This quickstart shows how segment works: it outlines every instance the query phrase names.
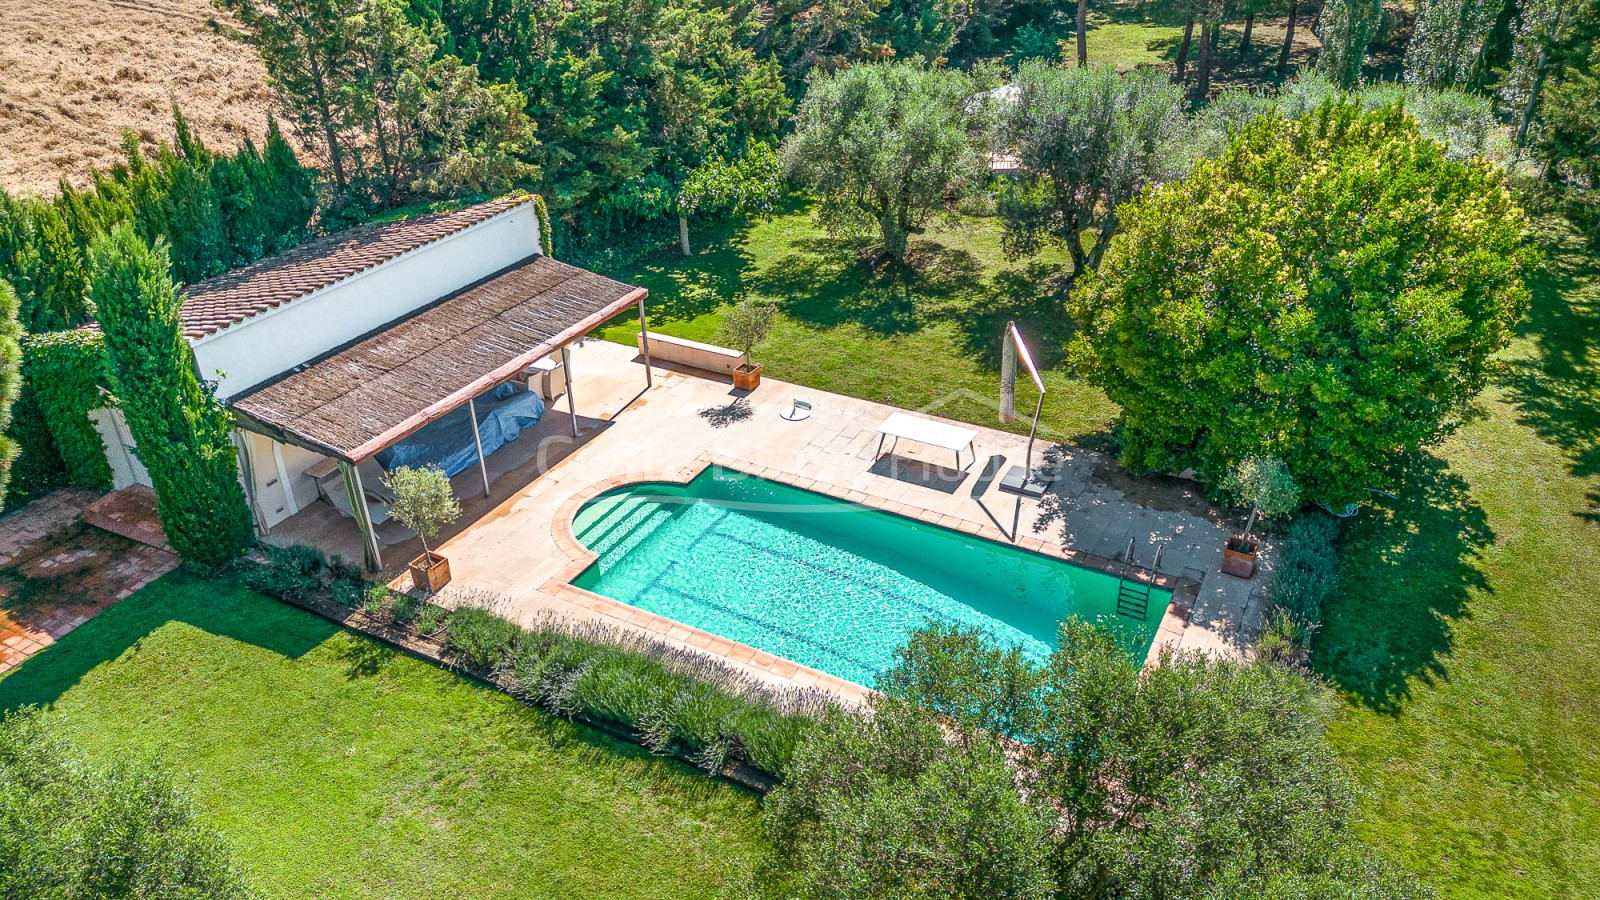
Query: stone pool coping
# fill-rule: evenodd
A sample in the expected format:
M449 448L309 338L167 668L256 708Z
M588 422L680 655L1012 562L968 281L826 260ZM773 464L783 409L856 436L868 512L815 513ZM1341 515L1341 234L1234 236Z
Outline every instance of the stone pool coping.
M569 560L567 567L544 583L542 590L585 608L615 618L743 667L752 668L798 686L824 689L850 702L866 702L870 688L726 638L577 587L571 583L599 557L576 540L574 529L576 515L584 505L611 490L644 483L687 484L712 466L776 482L846 502L966 533L1005 546L1017 547L1106 574L1131 578L1172 593L1143 665L1157 665L1164 654L1180 645L1201 585L1192 579L1169 575L1026 536L1010 539L996 525L946 514L708 451L699 455L691 464L673 469L630 473L600 480L574 493L560 506L552 523L552 538Z

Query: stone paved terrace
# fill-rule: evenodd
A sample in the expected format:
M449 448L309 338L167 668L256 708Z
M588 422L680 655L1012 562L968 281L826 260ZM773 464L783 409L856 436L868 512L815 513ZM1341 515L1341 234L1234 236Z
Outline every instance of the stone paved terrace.
M785 686L821 686L853 699L862 696L860 687L568 585L593 557L572 538L571 519L582 503L611 487L635 480L685 480L712 462L1043 552L1094 562L1121 561L1134 538L1136 564L1150 568L1159 546L1165 583L1184 577L1199 584L1189 609L1170 609L1157 645L1235 654L1260 622L1259 590L1268 571L1247 582L1218 573L1228 524L1193 483L1171 478L1133 479L1103 453L1040 442L1035 456L1060 466L1055 491L1065 499L1066 521L1036 534L1040 503L1000 492L999 475L1023 458L1027 436L979 428L975 462L964 452L965 471L956 471L950 451L921 447L903 439L893 457L877 455L877 427L895 408L767 379L742 402L727 380L657 364L654 387L642 393L642 364L632 348L592 340L572 351L582 436L573 441L560 399L538 430L500 451L518 463L490 461L496 497L483 501L476 468L454 479L468 513L437 548L450 558L454 580L440 601L490 603L499 613L528 622L552 613L649 632L660 639L714 653L757 677ZM314 510L300 517L323 517L321 524L274 529L276 540L337 537L358 553L353 524ZM384 549L386 568L397 587L410 587L400 568L417 551L413 541ZM797 397L814 405L810 419L791 423L778 415Z

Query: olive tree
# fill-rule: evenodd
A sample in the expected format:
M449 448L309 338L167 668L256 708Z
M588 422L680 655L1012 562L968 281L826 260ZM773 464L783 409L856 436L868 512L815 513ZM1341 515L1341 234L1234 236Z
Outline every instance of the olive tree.
M881 236L883 254L904 263L909 235L917 231L930 214L981 172L978 148L983 133L969 119L966 106L973 91L971 81L961 73L910 62L863 64L813 80L795 116L795 131L784 142L781 154L786 172L817 196L819 220L833 233L850 233L876 226Z
M25 708L0 718L0 898L173 898L177 900L242 900L254 896L219 834L202 820L192 800L163 769L129 761L93 762L66 738L61 728L35 708Z
M1183 92L1152 68L1120 75L1113 66L1074 67L1031 61L1022 66L1016 79L1018 100L1004 116L1002 139L1018 156L1020 173L1001 187L998 206L1004 225L1003 246L1010 257L1033 255L1052 242L1064 245L1072 258L1075 277L1096 266L1118 230L1117 207L1150 184L1177 174L1179 133L1183 120ZM1084 233L1093 230L1093 244L1085 249Z
M1169 655L1147 670L1110 629L1072 619L1061 624L1058 647L1046 661L998 645L980 628L932 624L914 633L878 686L883 691L866 714L836 711L800 749L784 783L766 799L763 817L774 848L765 867L767 895L789 898L984 897L1087 897L1128 900L1182 897L1338 897L1361 900L1418 896L1416 885L1373 862L1351 835L1354 793L1324 735L1331 700L1317 684L1283 668L1194 655Z
M1301 506L1301 493L1288 467L1276 457L1253 457L1245 458L1231 468L1223 483L1223 488L1252 508L1244 533L1245 538L1250 538L1257 520L1267 521L1291 514Z
M1236 460L1274 454L1295 472L1309 501L1349 503L1367 486L1384 482L1395 461L1451 434L1490 375L1492 355L1507 344L1530 299L1521 274L1534 258L1521 239L1526 220L1495 169L1479 159L1453 160L1443 146L1425 138L1400 106L1364 111L1353 103L1329 103L1296 121L1270 114L1237 131L1219 159L1200 161L1186 179L1148 192L1122 207L1123 235L1098 271L1076 284L1068 307L1079 327L1070 351L1076 366L1121 407L1121 459L1136 470L1177 471L1191 466L1215 486Z
M394 518L417 533L423 545L425 559L432 557L427 540L436 535L443 525L456 521L461 516L461 508L453 493L449 479L440 467L428 465L419 467L401 466L385 474L383 484L394 496L389 511Z

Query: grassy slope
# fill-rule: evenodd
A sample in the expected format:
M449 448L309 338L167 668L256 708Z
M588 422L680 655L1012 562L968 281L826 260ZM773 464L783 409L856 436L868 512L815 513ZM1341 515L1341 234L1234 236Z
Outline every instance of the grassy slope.
M873 276L859 255L869 242L832 240L817 226L805 205L796 203L772 219L746 227L720 226L692 233L697 254L689 259L668 251L610 275L650 288L650 328L678 336L716 342L722 306L742 296L776 302L783 312L769 340L754 353L770 377L987 425L996 425L1000 335L1006 319L1017 318L1032 340L1041 367L1057 367L1065 335L1051 285L1059 274L1060 256L1047 255L1032 263L1005 263L995 220L974 218L934 225L912 242L910 257L918 275L898 283ZM1063 439L1082 440L1103 432L1115 409L1100 392L1058 370L1048 372L1045 423ZM617 319L601 332L609 339L632 344L638 331L635 319ZM1019 386L1018 407L1034 402L1030 391Z
M1508 358L1508 375L1482 398L1483 416L1446 444L1401 499L1357 520L1346 546L1342 597L1330 608L1318 650L1322 669L1349 699L1332 735L1371 792L1368 834L1450 897L1600 897L1600 590L1600 293L1600 272L1563 229L1546 222L1541 236L1552 252L1547 270L1532 281L1536 304Z
M90 751L149 754L192 776L192 789L267 897L711 897L751 861L756 848L755 798L591 732L534 712L501 695L334 628L322 620L243 590L170 577L122 602L0 681L0 710L31 702L50 703Z

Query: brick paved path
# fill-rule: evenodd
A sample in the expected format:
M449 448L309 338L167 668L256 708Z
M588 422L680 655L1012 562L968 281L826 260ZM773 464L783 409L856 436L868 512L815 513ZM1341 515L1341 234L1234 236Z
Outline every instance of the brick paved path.
M81 523L78 517L98 496L88 491L60 490L0 520L0 675L19 665L106 608L176 567L175 555Z

